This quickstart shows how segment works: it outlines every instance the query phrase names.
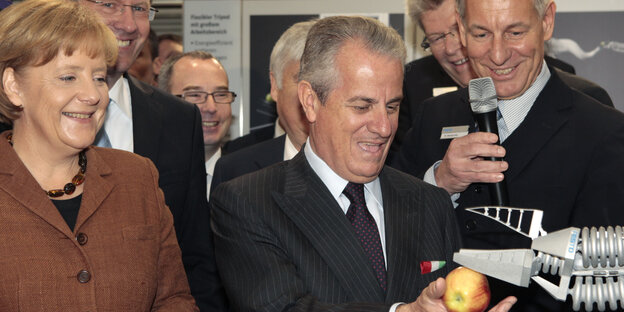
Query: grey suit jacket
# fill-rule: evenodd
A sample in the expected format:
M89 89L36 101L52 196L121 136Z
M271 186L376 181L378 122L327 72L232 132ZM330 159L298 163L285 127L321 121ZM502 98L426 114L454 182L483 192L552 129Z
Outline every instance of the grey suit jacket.
M380 174L385 220L388 282L387 294L380 288L372 269L349 221L325 185L312 169L301 151L295 158L223 183L216 188L210 200L217 262L232 307L237 311L281 311L286 310L327 311L386 311L395 302L411 302L418 297L423 288L438 277L445 276L452 267L452 253L458 249L460 239L448 193L386 166ZM432 273L420 274L420 262L436 260L447 261L447 266Z

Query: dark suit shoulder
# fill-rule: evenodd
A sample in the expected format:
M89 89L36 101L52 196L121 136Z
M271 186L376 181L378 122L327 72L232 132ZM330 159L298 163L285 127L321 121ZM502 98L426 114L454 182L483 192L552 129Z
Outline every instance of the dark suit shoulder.
M440 87L457 86L457 84L444 70L435 58L431 55L412 61L405 66L405 76L404 89L412 89L419 94L427 94L432 97L432 88ZM418 88L422 88L426 86L426 89L417 90ZM419 99L422 101L428 97Z
M441 68L439 64L432 54L412 61L405 65L405 71L410 73L419 72L425 71L426 72L436 71Z
M149 97L157 103L159 107L165 110L164 112L169 113L177 112L178 110L182 110L182 113L189 113L193 111L196 105L185 101L163 90L145 83L131 76L127 76L128 81L133 99L137 96ZM165 117L174 117L168 115Z
M565 62L559 59L546 55L545 54L544 59L548 66L556 67L556 68L560 70L571 74L575 74L575 69L572 65Z
M272 194L275 190L280 192L283 190L286 170L290 161L285 161L273 165L253 172L236 177L227 181L223 181L217 185L211 191L209 203L213 208L215 205L220 206L227 210L234 211L241 209L238 213L242 215L254 215L256 216L263 215L274 208Z
M440 189L422 180L392 167L388 166L384 166L383 170L380 176L385 178L389 181L391 181L395 188L401 192L405 191L408 192L412 191L416 189L423 189L427 191L436 191Z
M285 135L276 138L264 141L220 157L216 163L211 185L211 191L221 183L237 177L263 168L283 160L284 147L285 143Z
M576 89L570 88L574 98L573 105L577 111L574 115L576 119L574 121L580 131L590 131L587 133L611 133L616 129L620 129L624 124L624 113L610 106L605 105L589 95Z
M423 102L423 111L420 118L425 119L430 118L432 114L440 114L445 115L461 108L462 110L466 109L470 110L470 106L468 100L468 88L461 88L461 89L434 97L428 99ZM425 120L419 120L418 125Z
M273 138L275 131L273 125L268 125L260 129L253 131L246 135L240 137L228 142L226 142L222 148L223 154L226 155L233 152Z
M264 155L269 152L283 154L285 135L279 137L264 141L229 153L221 157L217 162L217 167L220 164L227 167L239 165L242 163L248 163ZM276 150L280 147L281 145L281 150Z
M607 91L595 83L582 77L560 70L556 68L552 68L559 76L568 86L581 92L593 98L599 102L610 107L614 107L612 100Z
M274 190L279 190L282 186L286 169L291 161L284 161L256 171L236 177L228 181L225 181L218 186L215 191L220 189L222 185L227 185L228 188L234 188L244 192L263 193L269 193Z
M440 188L425 182L422 180L404 172L389 166L384 166L382 173L380 175L381 181L388 181L388 183L392 183L393 187L400 193L408 193L413 192L423 194L423 193L427 194L426 198L430 196L436 201L443 202L450 202L450 198L447 192Z

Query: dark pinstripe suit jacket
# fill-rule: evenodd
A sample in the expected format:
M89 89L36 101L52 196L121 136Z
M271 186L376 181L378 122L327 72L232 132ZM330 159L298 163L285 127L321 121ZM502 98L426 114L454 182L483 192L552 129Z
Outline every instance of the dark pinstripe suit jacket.
M231 180L217 187L210 200L217 261L221 276L233 309L237 311L271 311L294 310L319 311L386 311L395 302L410 302L416 299L424 287L439 276L445 276L452 267L452 253L458 249L460 239L448 193L386 166L380 175L385 218L388 279L387 295L379 286L367 258L342 210L323 183L309 165L302 150L294 159ZM420 261L445 260L448 264L443 269L424 275L420 273Z

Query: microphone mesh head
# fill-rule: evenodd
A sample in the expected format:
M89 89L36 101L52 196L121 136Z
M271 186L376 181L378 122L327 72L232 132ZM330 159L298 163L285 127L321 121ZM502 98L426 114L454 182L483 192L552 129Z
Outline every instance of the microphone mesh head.
M495 111L497 107L497 97L495 87L493 81L490 77L479 78L470 80L469 85L469 95L471 107L473 113L485 113Z

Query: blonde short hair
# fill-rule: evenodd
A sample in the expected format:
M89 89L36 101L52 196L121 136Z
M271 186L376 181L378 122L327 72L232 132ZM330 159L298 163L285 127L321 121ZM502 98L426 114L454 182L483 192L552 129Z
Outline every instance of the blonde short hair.
M60 0L26 0L11 5L0 12L0 77L4 76L4 71L8 68L12 68L17 72L27 66L42 66L53 60L62 50L65 55L70 56L77 50L83 51L92 58L103 56L108 66L115 65L118 52L117 42L115 36L103 22L89 9L74 1ZM21 109L11 103L7 97L3 86L0 83L0 122L11 123L19 117Z

